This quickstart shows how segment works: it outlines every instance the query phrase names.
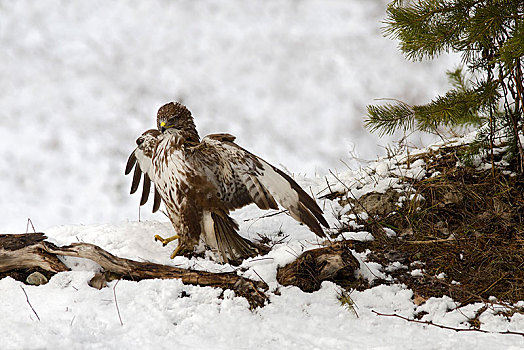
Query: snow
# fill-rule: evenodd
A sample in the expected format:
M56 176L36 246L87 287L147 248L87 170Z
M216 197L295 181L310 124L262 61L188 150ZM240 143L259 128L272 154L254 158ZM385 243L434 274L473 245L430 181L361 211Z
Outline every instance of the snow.
M337 349L360 348L403 349L452 349L458 346L462 349L520 349L522 338L516 335L486 334L451 331L376 314L395 314L410 318L421 312L425 313L421 320L458 328L469 328L468 320L484 304L472 304L461 308L449 297L431 298L423 303L415 303L413 292L401 284L382 285L363 291L353 291L349 294L353 304L350 308L339 301L343 289L332 283L324 282L320 291L306 294L295 287L281 287L276 280L276 268L289 263L305 250L317 248L322 244L314 234L284 213L265 216L254 204L234 213L242 235L252 240L262 235L277 243L267 255L248 259L239 267L215 263L211 257L190 259L183 257L168 259L174 244L164 247L153 239L154 234L172 235L173 227L166 220L124 221L113 224L67 225L56 226L46 230L49 240L61 246L79 241L94 243L121 257L216 272L236 272L248 278L264 280L269 286L270 302L262 308L250 311L246 300L235 296L233 292L214 288L185 285L177 280L114 281L102 290L93 289L86 284L100 267L89 260L65 257L64 261L71 271L57 274L45 285L36 287L23 284L10 278L0 279L0 313L10 316L0 319L5 349L34 348L75 348L100 349L181 347L195 349L282 349ZM404 172L406 165L394 165L390 159L380 159L365 169L343 173L339 176L352 183L359 183L369 191L383 188L383 181L388 182L397 170ZM367 261L368 251L359 253L352 251L361 266L356 273L371 281L378 278L394 282L389 273L407 267L396 262L386 266ZM524 316L516 314L508 319L489 310L480 316L482 329L493 332L520 331L524 328ZM340 216L344 221L354 216L348 209L328 200L318 201L326 209L326 218L332 227L336 227ZM319 193L326 189L325 179L297 177L297 181L310 192ZM343 232L342 237L366 241L374 238L368 231ZM385 161L392 171L382 173L380 182L369 169L384 168ZM339 181L331 176L327 180L331 188ZM424 274L421 268L410 272L415 276Z
M385 232L388 237L392 237L396 236L396 232L393 230L387 227L383 227L384 232Z
M365 231L359 231L357 232L345 232L341 235L343 239L348 240L370 241L374 239L374 238L369 232Z
M94 272L77 270L56 275L44 286L26 286L9 278L0 279L1 300L0 307L4 316L0 322L3 330L3 349L36 348L84 348L89 349L154 348L229 349L322 349L372 348L397 349L451 349L460 344L461 349L489 348L494 349L518 349L523 341L517 336L457 333L436 328L430 328L396 319L377 316L371 310L383 313L395 313L408 317L421 310L430 312L424 319L462 328L466 317L460 312L450 312L455 306L450 298L429 299L421 308L413 304L413 293L401 285L381 286L351 294L358 317L341 305L337 298L342 291L335 285L326 281L318 292L305 293L294 287L280 288L281 295L272 295L269 305L251 312L244 298L234 297L232 293L226 293L220 298L221 290L208 287L197 287L183 284L178 280L146 280L138 282L124 281L109 283L109 288L97 290L88 286L87 282ZM490 316L483 320L485 327L493 330L522 329L524 319L519 315L513 317L511 322L504 321L501 316ZM38 320L25 299L22 286L38 316Z
M40 286L25 285L8 277L0 280L0 313L10 316L0 319L4 349L35 348L75 348L98 349L144 348L149 349L178 347L196 349L323 349L373 348L388 349L453 349L459 344L461 349L519 349L522 344L522 337L514 335L487 334L452 331L409 322L396 318L376 315L373 311L385 314L396 314L410 318L421 311L428 312L421 319L452 327L468 328L467 320L484 304L473 304L459 310L456 303L448 297L431 298L421 305L415 305L413 292L401 284L382 285L363 291L351 291L350 296L353 303L350 308L338 301L344 290L330 282L324 282L318 292L306 293L295 287L281 287L276 280L277 267L287 264L304 251L318 247L321 243L313 233L285 214L263 217L257 206L251 205L234 213L242 235L251 239L264 235L276 244L267 255L248 259L239 267L216 263L209 257L168 259L174 244L164 247L153 239L154 234L172 235L173 229L168 221L124 221L116 224L62 225L46 230L50 241L62 245L80 241L94 243L116 255L141 261L149 261L181 267L218 272L234 271L254 280L263 279L269 286L270 303L250 312L247 301L231 292L215 288L186 285L177 280L112 281L106 289L98 290L88 286L88 281L100 267L89 260L65 257L64 261L72 270L54 275L47 284ZM361 265L356 273L369 280L379 278L392 281L389 273L407 266L397 263L385 267L365 259L369 251L359 253L351 251ZM510 330L523 331L524 319L519 313L507 319L491 311L481 315L482 328L494 332ZM298 177L301 186L309 185L314 192L325 186L322 179L312 180ZM326 218L335 227L338 213L326 211ZM353 238L367 240L372 234L362 231ZM327 200L319 202L322 206L344 209Z
M459 309L450 297L434 298L415 306L413 292L401 284L381 285L361 292L351 291L352 310L338 300L343 290L326 281L318 292L305 293L294 287L281 287L276 280L276 268L292 261L303 251L321 246L321 240L284 213L267 217L253 205L234 213L242 235L252 240L264 235L276 244L267 255L248 259L239 267L214 263L212 253L205 258L169 257L175 242L165 247L152 239L154 234L173 235L173 228L162 214L150 214L151 203L138 210L139 195L129 196L130 178L123 175L126 159L141 131L154 127L156 108L170 100L181 100L192 110L202 136L215 131L236 134L238 143L276 165L288 170L307 191L317 196L349 188L356 199L372 191L385 193L389 188L408 190L397 177L426 177L424 161L414 161L410 168L400 165L403 156L389 159L380 156L376 162L356 163L355 158L375 158L391 138L370 134L361 128L366 106L376 98L392 97L419 104L446 90L444 70L452 68L457 60L447 57L435 62L409 63L398 53L394 42L379 35L386 1L327 1L245 2L237 0L197 2L189 1L23 1L3 2L0 32L2 78L0 84L0 136L3 146L0 161L0 233L25 233L27 218L55 244L64 245L79 241L93 243L120 257L216 272L234 271L248 278L264 280L270 286L270 304L250 312L247 301L221 289L185 285L177 280L114 281L100 291L86 284L100 267L89 260L66 257L62 259L72 271L56 274L45 286L30 286L9 278L0 279L1 349L66 348L101 349L143 348L238 349L479 349L521 349L522 336L456 332L377 315L373 311L410 317L424 310L423 320L467 329L466 319L483 305L475 304ZM343 232L343 237L367 241L374 237L359 228L349 207L328 200L318 201L333 229L345 221L357 232ZM507 319L490 311L481 315L482 328L491 331L524 330L524 316L517 314ZM366 260L367 253L352 252L361 265L357 273L364 278L393 280L388 274L404 265L383 266ZM348 169L340 160L353 166Z
M29 216L38 229L69 223L97 224L137 218L136 198L128 197L129 179L122 175L127 157L135 145L135 139L144 131L155 126L154 116L160 106L171 100L181 100L193 113L201 135L226 131L236 136L239 144L273 164L284 168L295 174L324 175L331 169L347 169L343 162L357 167L356 159L374 159L394 137L382 137L363 128L366 104L379 103L376 98L397 98L412 103L424 103L448 88L444 72L458 64L454 56L427 62L409 62L398 52L395 41L382 37L380 30L385 13L386 0L363 1L331 0L272 1L248 2L237 0L192 1L188 0L114 1L19 0L3 2L0 26L1 66L0 93L0 137L2 141L0 163L0 195L1 230L16 232L24 231ZM409 138L410 143L419 143L419 134ZM158 218L143 211L142 218Z
M476 349L480 340L484 348L497 349L516 349L519 343L510 337L476 334L453 334L447 331L408 324L404 321L379 317L368 311L372 309L385 313L402 312L408 316L414 311L411 292L399 286L389 287L382 286L360 293L353 293L352 298L357 307L358 318L342 306L337 299L338 288L333 284L325 283L320 291L306 295L295 287L282 289L282 294L271 299L270 305L251 313L245 300L227 295L222 299L217 299L220 293L217 289L187 286L176 280L155 280L136 282L123 281L110 283L110 287L99 291L85 285L91 273L67 272L54 277L47 285L40 287L24 287L32 304L42 321L38 321L27 304L19 283L7 278L0 281L0 287L3 291L2 309L9 312L9 327L3 327L3 349L34 348L76 348L103 349L140 348L237 349L296 349L399 348L447 349L460 344L461 349ZM436 308L441 323L443 317L452 318L444 311L445 302L440 301L428 305L443 305ZM113 292L115 292L123 324L120 324ZM458 315L453 315L455 324L464 319Z
M423 272L425 272L421 269L413 269L415 270L411 271L411 275L417 277L421 277L423 276Z

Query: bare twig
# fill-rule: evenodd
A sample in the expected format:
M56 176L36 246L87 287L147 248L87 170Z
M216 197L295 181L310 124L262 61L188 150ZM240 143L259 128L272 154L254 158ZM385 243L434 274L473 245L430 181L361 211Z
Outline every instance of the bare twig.
M325 179L327 187L329 190L330 194L333 194L333 190L332 190L328 180L327 176L325 176Z
M118 280L115 284L113 288L113 291L115 303L116 309L118 314L119 320L122 326L123 326L123 324L121 316L119 309L119 308L116 295L116 288L120 280Z
M403 241L404 243L413 244L430 244L435 243L450 242L454 242L460 240L466 240L469 238L459 238L451 237L453 238L439 239L430 240L420 241Z
M26 299L27 302L33 312L36 316L38 320L39 322L40 320L40 319L37 313L33 307L30 302L27 294L25 290L21 285L20 287L25 295Z
M287 210L281 210L279 211L278 211L266 214L256 218L252 218L244 219L244 222L251 221L253 220L258 221L259 219L266 218L278 215L283 213L287 213L289 211Z
M491 334L508 334L524 336L524 333L519 332L507 331L502 331L496 332L490 331L474 328L460 328L452 327L434 323L430 321L424 321L413 319L408 318L401 315L395 314L386 314L378 312L374 310L370 310L374 313L379 316L390 317L394 317L402 319L406 321L416 323L433 326L444 329L452 330L456 332L477 332Z
M253 268L252 271L259 277L261 281L267 284L263 278L259 275L257 271Z
M29 223L30 224L33 230L33 233L36 233L36 231L31 219L29 218L28 217L26 228L26 233L30 233L28 231L29 227Z

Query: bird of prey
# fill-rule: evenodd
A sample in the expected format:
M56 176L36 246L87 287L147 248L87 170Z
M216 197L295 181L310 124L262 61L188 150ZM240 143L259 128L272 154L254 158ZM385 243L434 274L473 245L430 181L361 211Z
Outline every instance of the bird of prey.
M278 209L278 203L287 210L294 219L308 226L311 231L321 237L326 237L322 227L329 227L319 206L290 176L234 143L235 137L225 133L208 135L201 140L197 131L190 111L183 104L170 102L161 107L157 114L157 129L146 130L136 141L137 146L129 157L125 172L127 176L135 166L131 190L131 194L136 191L143 173L143 189L140 206L147 202L152 182L154 189L153 212L158 210L161 200L165 205L167 214L176 231L176 235L165 239L156 234L155 239L160 240L164 245L178 238L178 245L170 258L182 253L191 253L203 242L205 246L217 252L222 262L238 261L258 254L257 246L238 234L239 226L230 216L230 211L254 203L261 209Z

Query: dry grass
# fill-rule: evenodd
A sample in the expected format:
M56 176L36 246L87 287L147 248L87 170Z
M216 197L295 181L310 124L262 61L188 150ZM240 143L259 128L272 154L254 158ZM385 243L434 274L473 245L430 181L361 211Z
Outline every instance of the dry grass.
M359 247L373 250L369 258L386 266L393 261L398 261L409 267L392 272L394 277L414 290L416 297L421 302L430 297L448 295L461 304L481 301L487 302L492 295L500 302L514 303L524 299L524 178L520 175L504 175L500 168L492 174L491 170L480 171L470 167L457 167L456 164L464 147L453 147L417 156L424 158L429 174L439 171L439 175L411 183L416 192L425 198L422 202L412 202L389 214L361 223L378 238L372 242L360 243ZM382 226L388 226L396 231L397 237L390 238L383 235ZM410 271L417 268L423 269L424 276L412 276ZM442 273L446 278L435 278Z

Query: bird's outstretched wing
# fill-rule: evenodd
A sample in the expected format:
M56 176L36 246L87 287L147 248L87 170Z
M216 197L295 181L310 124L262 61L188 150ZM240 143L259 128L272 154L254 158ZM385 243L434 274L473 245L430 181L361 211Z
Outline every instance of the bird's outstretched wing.
M192 161L200 164L211 182L215 184L220 198L230 209L239 208L254 202L260 209L278 209L277 202L283 207L289 211L290 215L298 221L306 225L319 236L326 237L321 225L329 227L321 209L317 204L291 177L280 170L234 143L235 137L229 134L213 134L205 137L199 145L192 148L189 153Z
M161 132L155 129L150 129L145 132L136 140L137 146L129 157L126 165L125 174L128 175L134 167L133 179L130 194L135 193L138 187L143 173L143 188L140 202L140 206L146 203L149 196L153 175L152 159L154 151L158 144ZM154 193L153 213L159 209L161 201L160 194L153 183Z

